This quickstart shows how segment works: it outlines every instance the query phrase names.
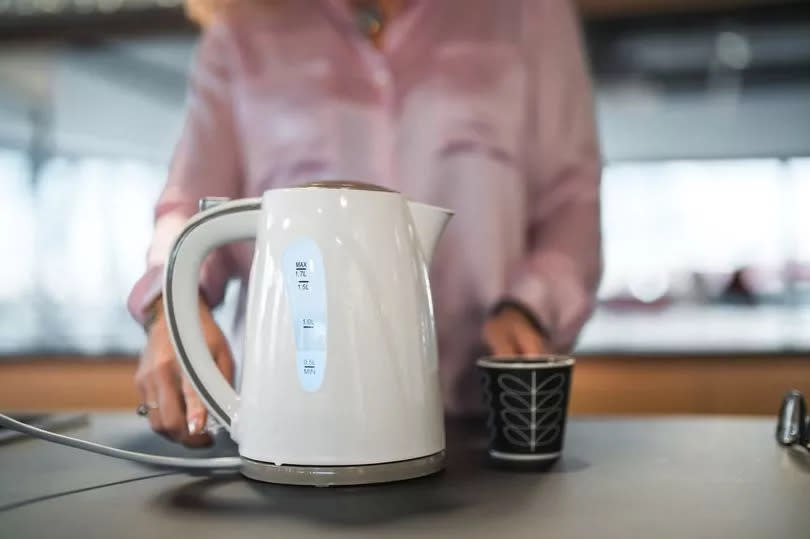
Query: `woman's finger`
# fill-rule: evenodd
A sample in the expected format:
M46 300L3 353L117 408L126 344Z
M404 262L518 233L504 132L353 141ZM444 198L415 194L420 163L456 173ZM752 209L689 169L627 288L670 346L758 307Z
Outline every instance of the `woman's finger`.
M183 441L187 436L187 425L179 375L171 357L171 362L165 359L159 362L154 371L153 379L157 390L159 409L163 429L168 437L177 441Z
M512 323L510 329L513 341L517 344L519 354L530 355L535 355L543 353L545 349L542 337L527 321L522 320Z
M159 408L152 408L155 406L159 406L158 395L152 383L151 377L145 368L140 367L135 378L136 386L140 395L141 402L149 408L147 416L151 428L156 432L163 433L163 428Z
M223 341L219 347L214 351L214 355L215 361L219 369L227 381L231 384L233 384L234 374L234 362L227 342L223 340Z
M498 320L490 320L485 324L484 331L484 339L492 354L496 356L502 356L513 355L517 353L517 349L509 334L505 329L504 325Z
M208 445L212 442L212 438L205 430L208 413L201 399L187 377L183 376L182 389L186 411L187 428L189 435L185 444L191 446L197 446ZM220 333L212 344L211 349L216 364L228 382L232 382L234 366L227 342Z
M207 417L207 411L205 407L193 386L185 375L182 382L182 393L185 404L186 422L188 435L184 442L187 446L198 447L211 444L211 437L205 432L205 428Z

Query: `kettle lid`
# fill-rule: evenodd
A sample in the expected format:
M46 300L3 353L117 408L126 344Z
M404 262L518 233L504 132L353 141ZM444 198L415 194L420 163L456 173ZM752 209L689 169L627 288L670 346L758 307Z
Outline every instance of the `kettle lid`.
M315 188L338 189L343 189L365 191L372 191L398 193L398 191L382 186L374 184L356 181L344 180L319 180L305 183L295 187L299 188Z

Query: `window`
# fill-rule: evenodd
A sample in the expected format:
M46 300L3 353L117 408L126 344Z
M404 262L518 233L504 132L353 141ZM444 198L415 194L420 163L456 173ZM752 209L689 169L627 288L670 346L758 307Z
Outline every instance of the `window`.
M0 220L7 232L0 236L0 289L0 311L3 317L0 332L0 353L23 353L29 351L72 351L86 353L135 350L143 340L140 330L128 317L124 306L129 290L144 268L145 254L151 232L152 210L166 173L162 167L136 161L86 158L53 157L43 164L35 181L31 181L26 160L22 152L0 151L0 175L9 186L0 202Z
M810 322L810 314L794 310L810 302L810 157L787 160L770 159L617 163L606 167L603 184L603 218L605 273L599 295L603 305L583 335L582 349L626 348L629 339L651 349L695 337L696 317L705 317L708 335L723 347L744 337L751 346L780 346L810 332L801 322L787 328L785 320ZM127 295L144 268L145 254L151 234L153 206L165 179L165 167L137 160L55 156L45 161L33 179L28 157L19 150L0 149L0 175L4 188L0 203L0 295L0 354L71 352L94 354L137 351L143 342L142 330L130 319L125 307ZM723 293L737 271L742 271L760 307L753 309L711 310L723 301ZM726 322L744 318L745 330ZM234 310L232 303L218 318L223 321ZM771 313L763 323L762 313Z

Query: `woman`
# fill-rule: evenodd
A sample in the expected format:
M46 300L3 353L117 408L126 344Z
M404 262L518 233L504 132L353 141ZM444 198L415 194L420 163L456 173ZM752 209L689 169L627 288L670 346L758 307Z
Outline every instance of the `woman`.
M148 341L135 379L154 430L192 447L208 443L204 407L181 375L168 338L160 301L161 272L171 242L203 196L246 197L268 189L319 179L345 178L381 184L400 191L411 199L452 208L456 213L438 248L431 270L444 401L449 414L475 410L479 394L472 364L483 343L495 354L505 355L568 351L591 310L600 273L599 194L600 167L591 95L576 18L566 0L353 0L265 1L234 0L223 6L190 5L190 11L206 23L190 84L190 101L185 125L156 211L155 234L148 256L148 270L135 286L129 300L130 311L147 327ZM228 344L208 309L221 301L228 277L246 279L252 255L248 246L231 246L211 255L202 268L200 313L208 343L221 370L232 380L234 369ZM241 316L235 321L235 343L240 342Z

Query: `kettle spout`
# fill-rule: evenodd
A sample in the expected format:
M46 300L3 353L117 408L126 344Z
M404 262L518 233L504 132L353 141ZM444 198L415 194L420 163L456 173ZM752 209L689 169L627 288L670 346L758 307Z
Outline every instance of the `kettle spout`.
M415 227L417 236L427 263L429 265L431 261L435 248L442 233L449 220L453 215L452 211L435 206L409 201L408 204Z

